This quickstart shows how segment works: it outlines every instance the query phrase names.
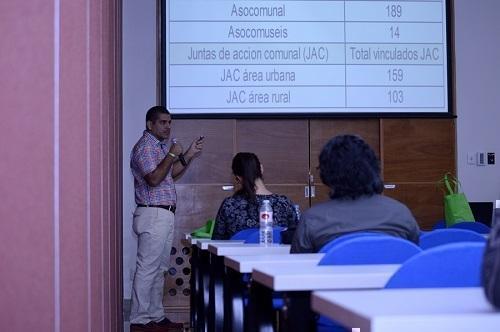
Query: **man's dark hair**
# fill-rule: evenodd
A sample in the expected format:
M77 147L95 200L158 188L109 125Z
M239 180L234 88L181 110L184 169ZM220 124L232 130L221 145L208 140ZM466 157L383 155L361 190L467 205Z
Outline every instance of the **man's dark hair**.
M232 162L232 170L234 175L241 177L241 182L242 188L235 193L235 195L241 195L251 201L255 200L256 193L255 182L258 178L262 178L261 164L258 158L254 153L244 152L240 152L235 155Z
M365 195L369 196L383 192L383 183L380 177L380 168L379 161L371 147L358 136L350 135L340 135L331 139L323 148L319 157L319 166L321 181L330 188L330 197L333 199L355 199L361 196Z
M147 111L146 116L146 123L149 121L153 122L153 123L158 119L160 114L170 114L168 110L163 106L153 106Z

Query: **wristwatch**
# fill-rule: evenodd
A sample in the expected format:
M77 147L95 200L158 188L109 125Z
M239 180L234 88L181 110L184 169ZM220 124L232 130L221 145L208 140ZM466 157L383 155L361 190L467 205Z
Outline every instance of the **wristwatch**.
M184 156L184 154L182 153L178 155L179 160L184 167L186 167L188 164L185 159Z

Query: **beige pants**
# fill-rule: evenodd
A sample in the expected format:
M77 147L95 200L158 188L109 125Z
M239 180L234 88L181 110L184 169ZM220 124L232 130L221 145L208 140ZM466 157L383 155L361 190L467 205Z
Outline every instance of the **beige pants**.
M163 300L164 274L169 268L170 253L174 235L174 214L167 210L161 208L145 207L137 207L134 213L133 228L138 237L138 243L136 267L133 283L130 322L134 324L145 324L151 321L157 322L165 318L162 300Z

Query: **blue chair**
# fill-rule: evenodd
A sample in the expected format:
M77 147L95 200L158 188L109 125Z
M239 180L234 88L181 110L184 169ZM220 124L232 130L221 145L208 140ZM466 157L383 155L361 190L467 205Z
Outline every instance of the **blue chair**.
M481 285L481 271L482 259L485 247L485 243L478 243L465 242L461 243L456 243L440 246L424 251L406 261L400 268L389 280L385 287L388 288L427 288L450 287L477 287Z
M334 246L347 240L354 238L369 236L390 236L384 233L370 232L354 232L352 233L345 234L334 239L325 244L319 251L319 253L326 253Z
M255 232L258 234L258 228L247 228L249 229L244 229L234 234L230 239L233 240L246 240L250 234L251 234Z
M479 222L461 222L455 224L451 226L451 228L456 229L465 229L473 231L482 234L489 234L491 230L488 226Z
M273 229L273 243L281 243L281 232L284 228L280 226L274 226ZM246 237L245 242L246 243L259 243L260 237L260 235L258 230L258 228L256 232L252 232Z
M452 243L461 242L478 242L482 243L487 242L483 235L469 230L448 228L446 229L438 229L421 235L419 244L422 249L425 250L438 246Z
M418 254L422 251L417 245L407 240L383 234L371 233L364 233L364 235L354 236L355 233L344 236L330 242L328 245L336 241L317 265L345 265L368 264L398 264L403 262ZM317 322L317 332L347 332L347 330L336 322L329 319L321 315ZM353 235L348 238L349 235Z
M432 230L441 229L446 228L446 224L445 220L440 220L438 221L433 225Z
M348 265L371 264L399 264L422 251L419 247L410 241L395 237L389 236L365 236L349 239L341 242L330 249L320 261L318 265Z

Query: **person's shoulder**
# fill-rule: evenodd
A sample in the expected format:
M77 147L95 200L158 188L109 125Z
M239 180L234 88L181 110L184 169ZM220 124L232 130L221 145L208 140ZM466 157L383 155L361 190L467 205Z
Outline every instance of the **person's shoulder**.
M373 196L373 198L376 202L376 204L384 205L385 206L394 210L398 210L403 212L406 213L411 213L408 207L403 203L393 198L384 195L378 194Z
M302 218L305 220L323 220L325 215L326 215L333 212L331 211L335 211L335 207L337 206L338 202L334 200L328 200L323 202L315 204L309 208L305 210L302 214Z
M272 194L271 197L276 200L279 201L281 201L286 202L291 204L292 202L286 195L280 194Z
M380 194L376 194L371 197L371 199L372 199L378 203L390 204L392 205L401 206L405 206L403 203L391 197L384 195Z
M234 196L229 196L223 199L222 204L225 205L234 205L244 203L247 201L243 196L239 195L232 195Z
M146 150L151 149L154 147L150 140L148 140L146 135L144 133L138 140L134 146L132 150L132 154L136 154Z

